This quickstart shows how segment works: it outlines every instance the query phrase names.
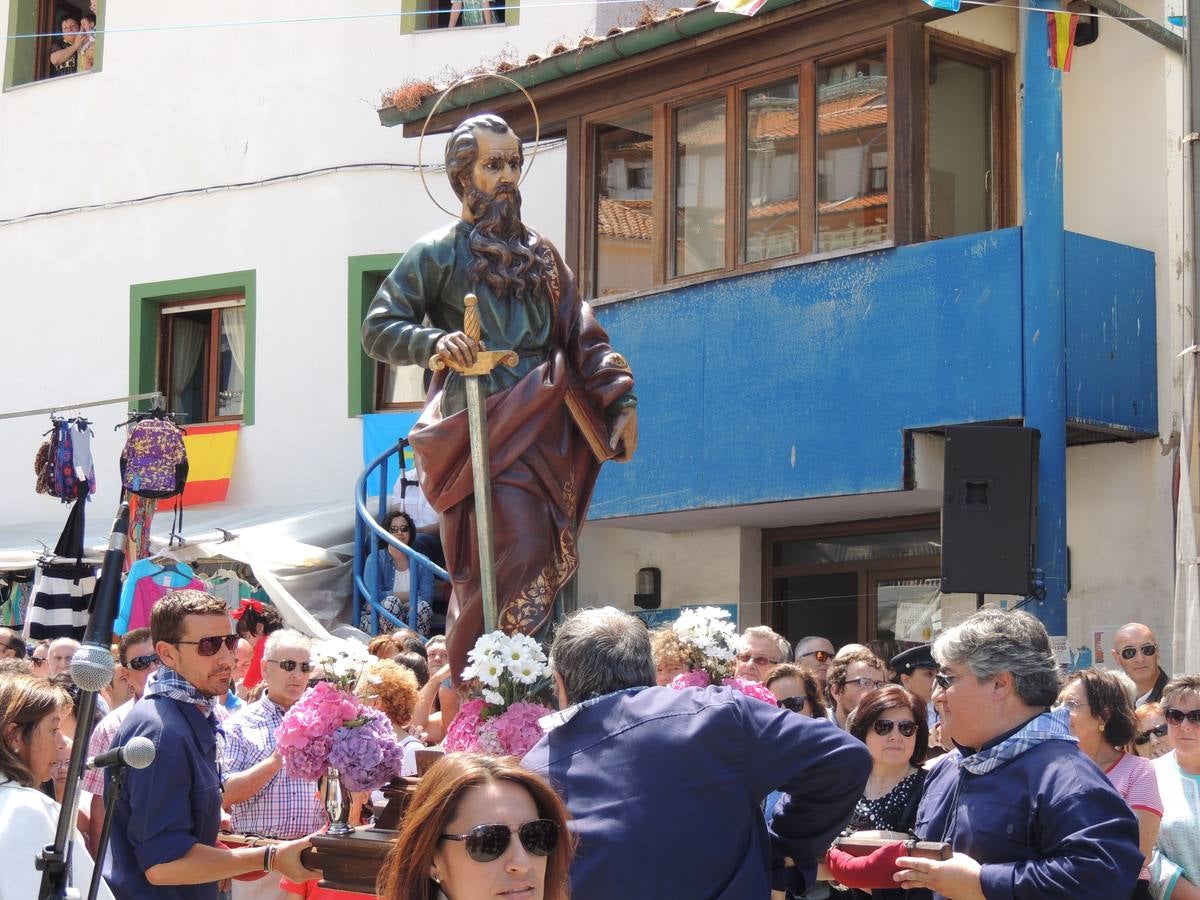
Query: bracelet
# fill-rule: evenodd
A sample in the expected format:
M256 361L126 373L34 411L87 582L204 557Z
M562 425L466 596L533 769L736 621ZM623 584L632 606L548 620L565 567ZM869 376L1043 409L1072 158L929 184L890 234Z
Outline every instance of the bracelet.
M267 850L268 854L266 871L269 873L273 872L278 845L268 845Z
M262 870L265 874L270 872L270 845L266 845L264 849L262 866Z

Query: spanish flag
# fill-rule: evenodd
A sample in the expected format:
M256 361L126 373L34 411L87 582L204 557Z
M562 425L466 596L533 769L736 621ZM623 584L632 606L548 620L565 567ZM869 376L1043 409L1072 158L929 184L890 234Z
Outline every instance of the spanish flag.
M233 469L239 428L239 424L228 424L188 426L184 438L188 459L188 479L182 497L184 506L188 507L210 503L223 502L226 498Z
M1047 12L1048 38L1048 55L1050 67L1060 69L1065 73L1070 71L1075 36L1079 15L1061 12Z

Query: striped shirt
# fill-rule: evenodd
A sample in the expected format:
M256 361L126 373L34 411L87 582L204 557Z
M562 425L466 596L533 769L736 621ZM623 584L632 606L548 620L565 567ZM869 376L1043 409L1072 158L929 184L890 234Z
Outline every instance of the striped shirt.
M317 790L317 783L295 778L282 769L271 777L259 792L244 802L232 804L231 811L233 832L244 834L254 834L284 839L298 838L319 830L327 821ZM276 733L286 711L264 695L261 699L244 707L229 717L223 726L225 732L224 761L225 776L244 771L270 757L276 749Z
M1112 785L1133 810L1145 810L1161 817L1163 813L1163 806L1154 767L1150 759L1137 756L1130 753L1124 753L1104 772Z

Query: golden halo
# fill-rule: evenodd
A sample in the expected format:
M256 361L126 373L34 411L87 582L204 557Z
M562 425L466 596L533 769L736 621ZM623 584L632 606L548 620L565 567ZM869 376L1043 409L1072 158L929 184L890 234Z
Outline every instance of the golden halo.
M504 81L517 88L524 96L531 108L535 121L535 134L533 152L518 183L518 188L528 175L538 151L538 144L540 140L540 119L536 105L527 90L515 80L499 73L489 73L485 72L466 75L453 82L440 95L424 121L418 146L418 172L427 195L439 209L451 216L456 218L461 214L448 210L440 204L431 192L426 181L422 158L422 148L429 123L445 99L456 88L482 78L495 78Z

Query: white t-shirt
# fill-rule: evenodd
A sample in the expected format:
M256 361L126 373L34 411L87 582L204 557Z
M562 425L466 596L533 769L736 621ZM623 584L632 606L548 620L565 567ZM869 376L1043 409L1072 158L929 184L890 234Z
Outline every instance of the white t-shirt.
M35 859L45 846L54 843L60 804L36 789L24 787L10 781L0 782L0 830L4 843L4 874L0 881L0 900L30 900L38 897L42 875L35 867ZM77 829L72 829L71 884L86 896L94 868L92 860ZM103 900L113 900L113 893L101 878L98 895Z
M408 596L410 585L410 570L396 570L392 590L392 594L397 597Z

